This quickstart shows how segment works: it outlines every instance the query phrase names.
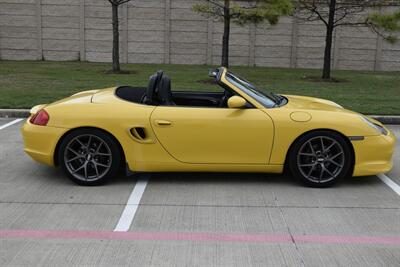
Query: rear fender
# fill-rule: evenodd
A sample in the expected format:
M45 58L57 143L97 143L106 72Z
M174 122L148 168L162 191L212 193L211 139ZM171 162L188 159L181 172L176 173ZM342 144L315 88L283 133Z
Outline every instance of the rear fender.
M30 113L31 115L35 114L40 110L44 108L47 104L39 104L41 105L37 105L31 108Z

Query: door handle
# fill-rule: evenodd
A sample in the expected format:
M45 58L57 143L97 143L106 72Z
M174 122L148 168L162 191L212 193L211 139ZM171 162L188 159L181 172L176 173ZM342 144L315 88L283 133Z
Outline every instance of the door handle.
M168 126L172 124L170 121L162 120L156 120L155 123L160 126Z

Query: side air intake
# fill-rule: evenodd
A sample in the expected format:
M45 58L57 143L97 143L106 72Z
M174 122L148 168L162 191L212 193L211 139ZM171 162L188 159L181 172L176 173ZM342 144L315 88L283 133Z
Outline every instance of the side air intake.
M136 128L132 128L131 131L130 131L134 138L139 139L137 140L142 140L146 139L147 135L146 137L146 132L144 128L140 127L134 127Z

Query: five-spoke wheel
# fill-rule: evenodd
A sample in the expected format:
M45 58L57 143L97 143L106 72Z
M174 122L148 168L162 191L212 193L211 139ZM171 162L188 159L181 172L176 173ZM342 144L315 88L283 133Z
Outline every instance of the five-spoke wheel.
M298 140L294 145L289 155L289 165L292 172L295 176L308 185L319 187L325 187L331 185L348 174L352 163L351 152L348 145L342 136L333 132L327 131L316 131L305 135Z
M120 162L120 153L117 145L113 138L107 134L97 129L81 129L73 132L68 135L63 139L59 149L58 158L61 166L66 174L76 183L86 185L93 185L101 183L110 177L116 175Z

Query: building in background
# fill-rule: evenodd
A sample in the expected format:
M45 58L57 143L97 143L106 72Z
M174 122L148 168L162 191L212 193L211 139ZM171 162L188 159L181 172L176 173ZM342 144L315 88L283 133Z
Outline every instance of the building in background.
M96 62L111 62L112 44L111 7L107 0L0 0L0 59L9 60L78 60ZM219 64L221 55L222 23L205 18L193 12L190 7L197 1L183 0L147 0L145 1L133 1L122 6L120 11L121 63L138 63L205 64ZM303 23L290 18L282 18L276 27L264 24L241 27L233 25L231 38L230 55L230 65L312 68L322 68L325 28L317 23ZM333 68L338 69L400 71L400 43L389 44L376 34L365 28L343 27L336 30L333 52Z

